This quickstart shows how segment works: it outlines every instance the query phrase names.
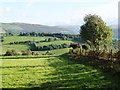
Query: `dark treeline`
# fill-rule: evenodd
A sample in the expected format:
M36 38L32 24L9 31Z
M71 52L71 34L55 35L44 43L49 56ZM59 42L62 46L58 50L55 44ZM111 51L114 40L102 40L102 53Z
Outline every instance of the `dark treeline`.
M36 40L34 39L30 41L31 40L25 41L16 41L8 43L11 45L14 44L30 44L34 43L47 42L51 42L59 40L59 39L55 37L53 38L49 38L42 40L38 41L34 41Z
M9 43L10 45L15 44L29 44L34 42L32 41L18 41L14 42L11 42Z
M65 43L57 45L58 44L53 44L40 46L36 46L34 42L33 44L30 44L31 49L29 50L35 51L39 51L52 50L56 49L69 48L71 46Z
M78 40L79 36L80 35L69 34L55 33L43 33L29 32L20 32L19 36L43 36L41 37L47 36L60 38L62 40L66 40L71 39Z
M48 38L48 39L37 41L34 40L34 39L30 41L31 40L25 41L16 41L8 43L11 45L14 44L29 44L34 43L47 42L52 42L57 40L59 39L53 38Z

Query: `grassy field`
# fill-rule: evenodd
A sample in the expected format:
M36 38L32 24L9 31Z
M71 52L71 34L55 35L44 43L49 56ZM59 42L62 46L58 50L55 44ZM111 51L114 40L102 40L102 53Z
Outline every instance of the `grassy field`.
M97 68L93 66L88 63L82 62L85 60L79 60L80 62L73 60L75 59L70 59L69 56L65 55L65 53L68 53L70 48L64 48L66 49L61 49L51 50L48 52L53 54L52 55L48 55L44 54L48 51L36 51L34 52L39 52L39 55L37 56L3 56L0 65L2 62L2 68L0 66L0 68L2 71L2 88L30 88L42 90L55 90L62 89L60 90L67 89L71 89L80 90L86 88L96 88L94 89L101 88L111 88L115 89L119 88L119 81L118 77L115 76L114 77L112 73L108 72L104 72L99 68ZM2 45L3 52L1 53L5 53L5 51L9 49L9 50L14 49L18 51L29 49L29 46L26 44L9 45L8 43L12 41L22 41L33 40L38 41L43 40L50 37L38 37L12 36L8 36L4 38L3 47ZM65 41L59 40L61 41L45 42L41 42L38 44L36 45L40 46L52 44L61 44L65 43L69 44L73 42L74 41L64 40ZM96 64L96 66L98 65L100 64Z
M65 89L69 89L69 88L73 89L92 88L115 88L119 87L117 78L112 76L113 75L106 72L104 72L98 69L96 69L91 66L78 63L73 60L68 59L68 57L64 56L55 56L53 57L35 58L22 58L22 57L18 59L3 59L2 64L3 69L2 70L2 88L38 88L42 90L46 90Z
M18 44L20 45L2 45L2 51L3 55L7 50L13 50L11 49L18 51L20 51L29 49L29 46L27 45L22 45Z
M49 38L49 37L41 37L29 36L17 36L13 35L15 36L8 36L4 37L4 40L3 45L6 44L10 43L8 42L12 42L25 41L33 41L34 38L35 41L39 41ZM51 38L52 38L54 37L50 37Z
M29 46L26 44L15 44L17 45L13 44L15 45L9 45L10 42L14 42L25 41L33 41L33 38L36 42L37 41L43 40L50 37L36 37L32 36L34 37L30 36L7 36L5 37L4 38L4 42L2 42L2 51L3 55L7 50L12 50L13 49L19 51L29 49Z
M70 51L68 50L71 48L63 48L65 49L61 49L49 50L47 50L54 55L58 55L56 56L61 55ZM41 55L46 53L47 51L36 51L34 52L39 52L40 54Z
M9 59L13 59L26 58L33 58L46 57L50 57L62 55L65 53L68 53L70 48L66 48L64 49L60 49L50 50L49 49L49 53L52 53L52 55L47 55L46 53L47 51L34 51L39 53L39 55L28 55L22 56L24 55L12 56L2 56L2 59L7 59L5 58Z
M2 52L4 55L7 50L12 50L13 49L19 51L17 52L24 50L26 50L30 48L29 45L25 44L15 44L11 45L8 43L12 42L27 41L32 41L34 38L35 41L39 41L49 38L54 38L52 37L40 37L26 36L8 36L4 37L4 42L2 44ZM40 46L54 44L58 44L56 45L65 43L69 44L74 42L73 41L67 40L58 40L60 41L46 42L41 42L35 45ZM43 53L45 52L43 51L42 51Z
M47 45L45 46L52 44L61 45L59 44L67 43L68 44L73 43L73 41L67 40L62 40L64 41L61 40L59 41L47 42L42 42L38 44L35 45L40 46L42 46Z

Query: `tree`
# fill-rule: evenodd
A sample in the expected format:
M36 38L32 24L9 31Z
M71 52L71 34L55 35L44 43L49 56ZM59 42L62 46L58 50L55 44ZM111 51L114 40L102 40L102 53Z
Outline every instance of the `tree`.
M93 15L89 14L85 16L84 21L86 23L81 26L80 36L81 38L82 39L86 42L91 46L93 46L99 50L99 47L102 45L111 43L112 41L113 32L112 31L104 22L99 16L95 15Z
M48 38L48 42L52 42L53 40L53 38Z

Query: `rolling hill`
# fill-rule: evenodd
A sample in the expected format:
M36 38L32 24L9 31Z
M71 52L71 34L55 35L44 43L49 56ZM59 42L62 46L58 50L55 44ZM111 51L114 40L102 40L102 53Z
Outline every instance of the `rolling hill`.
M114 34L113 38L118 38L118 34L119 36L118 31L118 25L110 25L110 27L112 30Z
M76 34L76 32L75 31L70 29L64 28L57 26L49 26L45 25L35 24L21 23L2 23L1 25L3 30L0 30L0 32L12 33L16 33L14 34L21 32L36 32L40 33L44 32L57 33L61 33L72 34Z
M16 34L22 32L34 32L41 33L45 32L54 33L58 33L73 34L79 34L80 26L81 25L69 25L65 26L67 25L57 26L49 26L45 25L35 24L21 23L1 23L2 29L0 27L0 32L5 33L5 32L8 33L12 33ZM110 25L110 28L113 30L114 34L113 38L117 38L118 36L118 25Z

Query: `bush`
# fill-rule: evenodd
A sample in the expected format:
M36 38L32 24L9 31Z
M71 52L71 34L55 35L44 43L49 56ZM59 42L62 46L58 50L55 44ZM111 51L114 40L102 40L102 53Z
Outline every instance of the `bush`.
M19 53L15 50L7 50L5 54L5 56L10 56L19 55Z
M118 53L118 57L120 57L120 51L116 52Z
M80 48L80 44L71 43L70 46L71 47L74 49L76 48Z
M41 53L38 52L34 53L34 55L41 55L39 54Z
M50 42L55 41L51 38L48 38L48 42Z
M21 51L22 53L22 55L32 55L33 54L31 50L27 50L25 51Z
M10 44L14 44L14 42L10 42L9 44L12 45Z
M82 49L88 50L89 48L89 46L84 44L82 45Z
M119 50L116 54L116 57L119 62L120 62L120 52Z
M52 55L54 54L49 51L48 51L44 54L47 55Z
M32 48L30 49L35 51L36 49L36 51L41 50L42 51L47 50L51 50L64 48L68 48L70 46L68 44L64 43L65 44L61 44L59 45L53 44L41 46L35 46L35 47L31 45ZM34 47L34 48L33 49L33 47Z
M96 57L96 52L91 50L88 52L88 56L92 57Z

